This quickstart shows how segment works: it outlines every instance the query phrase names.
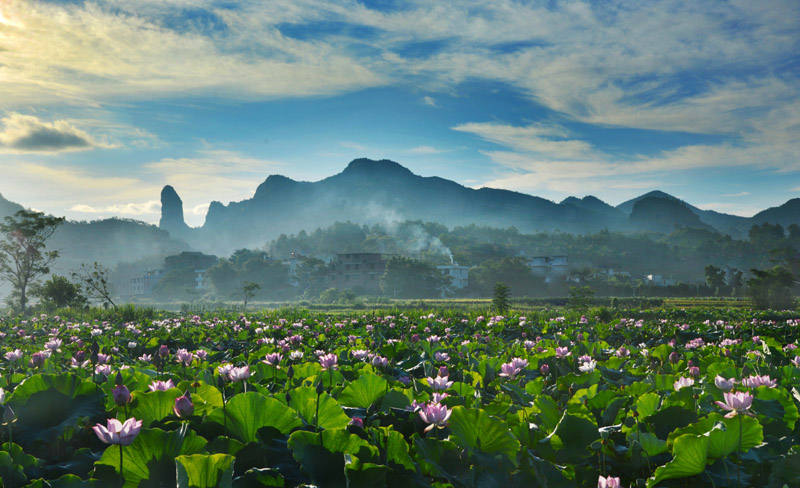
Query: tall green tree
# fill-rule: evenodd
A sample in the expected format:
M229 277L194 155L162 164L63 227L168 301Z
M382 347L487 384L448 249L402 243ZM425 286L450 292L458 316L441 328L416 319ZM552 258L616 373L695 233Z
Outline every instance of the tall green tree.
M41 276L50 273L50 266L58 256L58 251L46 251L46 243L65 218L49 216L38 212L26 210L21 210L11 217L6 217L0 225L0 233L3 237L0 241L0 275L8 280L13 287L12 300L13 307L24 313L28 304L28 289Z
M725 285L725 279L726 275L724 270L712 265L707 265L704 269L706 282L713 293L719 294Z
M45 308L50 310L65 307L82 307L86 305L87 299L83 294L80 285L71 282L65 277L52 274L51 279L39 286L35 286L31 288L32 294L40 299L41 303Z
M391 297L404 298L425 298L438 297L446 288L451 278L444 275L433 265L427 262L413 259L402 256L395 256L388 260L384 274L380 277L380 286L382 291Z
M248 302L250 299L254 298L261 287L258 283L250 282L245 282L242 286L241 291L243 296L244 308L246 310Z
M792 295L793 279L792 273L784 267L780 266L776 266L772 268L764 270L752 269L751 271L753 276L747 281L749 295L753 300L756 308L763 309L772 309L781 310L794 308L794 299Z
M510 289L506 284L501 282L497 282L494 287L494 291L493 298L492 302L495 309L499 314L504 314L508 311L509 307Z

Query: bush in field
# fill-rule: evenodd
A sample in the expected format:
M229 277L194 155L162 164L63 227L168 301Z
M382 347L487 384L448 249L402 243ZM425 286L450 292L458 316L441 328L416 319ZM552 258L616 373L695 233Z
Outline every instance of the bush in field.
M72 307L81 308L86 305L87 299L82 293L80 286L73 283L63 276L53 275L50 280L32 290L34 295L40 299L43 306L48 310L52 310L65 307Z
M748 293L754 302L757 309L768 309L770 308L780 310L793 309L795 306L792 295L793 277L790 271L781 266L776 266L766 270L759 270L755 269L751 270L753 277L748 280Z

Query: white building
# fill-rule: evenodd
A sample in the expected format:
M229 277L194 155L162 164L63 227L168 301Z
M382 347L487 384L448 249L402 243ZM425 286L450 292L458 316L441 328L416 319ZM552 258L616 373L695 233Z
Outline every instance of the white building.
M568 272L568 260L567 256L560 255L551 257L545 256L538 256L533 258L528 261L528 264L534 274L543 277L546 283L550 283L555 276L565 277Z
M469 268L466 266L460 266L456 264L448 265L437 266L437 268L442 274L450 277L451 281L451 285L453 289L464 289L468 284L468 272Z

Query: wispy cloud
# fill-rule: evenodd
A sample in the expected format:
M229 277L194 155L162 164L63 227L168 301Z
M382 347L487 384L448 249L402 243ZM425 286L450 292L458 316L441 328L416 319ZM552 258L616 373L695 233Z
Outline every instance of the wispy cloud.
M422 100L424 105L426 105L432 107L438 107L438 105L434 97L428 96L424 96Z
M161 205L158 200L151 200L143 203L137 203L117 204L99 207L90 205L82 204L74 205L69 209L75 212L93 214L133 216L151 216L160 214Z
M424 145L411 148L406 151L407 153L417 155L429 155L440 154L450 152L454 150L450 149L442 149Z
M109 148L116 147L103 140L94 138L88 133L76 127L69 120L56 120L52 122L46 122L33 115L25 115L14 112L10 112L0 120L2 127L0 134L0 152L7 153L33 153L54 154L62 152L81 151L97 148Z
M345 148L352 149L360 151L367 151L367 147L361 144L351 141L342 141L338 143L340 144L339 145Z
M741 192L729 194L723 194L720 196L727 197L731 197L733 198L738 197L742 197L751 195L751 193L746 191Z

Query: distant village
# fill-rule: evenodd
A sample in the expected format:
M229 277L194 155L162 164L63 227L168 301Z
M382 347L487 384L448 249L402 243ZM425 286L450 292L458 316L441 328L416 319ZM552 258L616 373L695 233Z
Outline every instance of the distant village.
M393 254L371 253L342 253L327 262L327 272L325 282L327 287L342 290L355 290L368 295L377 295L382 293L379 284L381 276L385 273L388 260ZM156 286L169 271L191 268L194 274L194 288L199 294L207 289L206 276L209 269L219 262L219 257L198 252L184 252L165 258L162 268L145 270L140 276L130 278L130 297L135 298L144 298L151 297ZM579 284L586 278L579 273L571 273L568 256L558 255L554 256L536 256L526 259L532 274L541 278L544 283L548 284L558 280L572 284ZM470 267L454 263L435 267L441 274L450 278L450 289L454 291L466 289L469 285ZM269 262L281 264L285 271L285 284L289 287L298 287L298 258L294 255L287 259L279 260L265 255L264 259ZM658 274L649 274L640 278L646 285L654 287L667 287L675 284L675 280ZM631 278L631 273L609 268L599 268L594 272L609 277Z

